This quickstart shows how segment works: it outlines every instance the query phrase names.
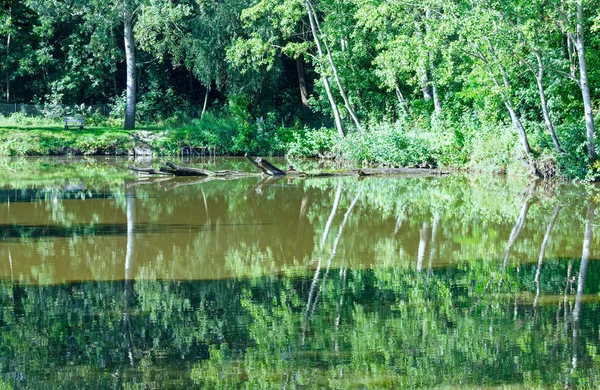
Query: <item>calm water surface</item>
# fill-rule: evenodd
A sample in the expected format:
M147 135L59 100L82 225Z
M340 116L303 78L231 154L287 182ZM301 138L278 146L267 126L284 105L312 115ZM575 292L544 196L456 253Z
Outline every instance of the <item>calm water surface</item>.
M264 181L257 177L229 180L146 178L128 174L125 160L105 159L54 160L0 159L0 388L125 388L148 389L189 388L597 388L600 384L600 248L595 203L600 193L595 187L476 176L377 178L326 178ZM212 169L254 169L242 160L195 161ZM299 168L312 169L306 161Z

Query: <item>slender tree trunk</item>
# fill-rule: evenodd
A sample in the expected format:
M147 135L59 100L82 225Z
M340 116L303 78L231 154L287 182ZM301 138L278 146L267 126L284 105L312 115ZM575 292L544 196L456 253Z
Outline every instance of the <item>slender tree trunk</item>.
M428 63L431 74L430 80L431 90L431 94L434 104L434 108L436 117L440 117L442 114L442 107L438 92L436 76L436 70L434 60L434 56L432 52L428 50L427 55ZM426 39L428 38L431 33L430 25L431 19L431 7L426 7L425 17L426 19L425 25Z
M309 95L307 83L304 60L303 55L299 55L296 59L297 70L299 82L299 86L302 108L305 112L309 110L309 101L308 103Z
M10 82L9 61L9 54L11 38L11 34L9 33L7 38L6 49L5 65L6 79L6 103L8 104L10 101Z
M325 70L322 65L323 59L323 53L320 42L317 32L316 24L311 11L310 5L305 0L305 6L307 10L308 15L312 33L318 53L322 69L322 78L325 90L332 109L336 126L338 132L341 137L345 137L345 133L343 128L339 111L337 104L336 104L329 85L326 74Z
M422 78L421 76L422 84L422 90L423 96L425 101L431 101L433 98L433 96L430 83L430 79L426 68L424 68L422 72Z
M135 43L133 33L133 17L130 5L126 2L124 14L124 36L125 52L127 72L127 82L126 103L124 129L135 129L136 98L136 76Z
M436 116L439 117L442 115L442 107L438 92L436 83L434 81L431 86L435 112Z
M410 110L407 102L400 90L399 87L395 87L395 92L401 107L407 116L410 116Z
M509 97L502 91L502 86L496 78L490 65L484 55L480 52L479 54L481 59L485 62L488 72L496 86L500 89L500 94L501 96L513 123L520 137L522 145L527 157L529 157L531 151L526 132L522 123L512 107ZM490 54L499 66L502 76L503 86L505 90L510 91L510 84L506 70L500 63L496 55L494 47L489 39L486 36L486 40L488 44Z
M480 52L480 58L484 61L487 68L488 72L494 83L500 90L500 95L506 108L509 113L512 122L519 135L524 151L529 158L529 156L531 151L524 126L515 112L508 98L502 90L502 86L495 76L492 69L490 65L482 54ZM510 85L508 78L503 68L501 66L504 88L508 89Z
M575 37L571 34L578 57L580 73L580 86L584 107L584 112L585 116L588 153L589 159L596 159L597 155L595 148L595 130L593 113L593 109L592 105L588 79L587 64L585 56L583 25L583 12L582 1L577 1L577 20L576 35Z
M555 148L559 153L563 152L557 137L555 131L552 121L550 117L545 94L543 83L544 73L544 69L542 60L541 55L539 50L535 49L533 51L537 59L538 65L538 72L536 78L540 100L542 110L545 122L549 131L554 144Z
M325 47L326 51L326 55L332 69L334 78L338 86L339 91L348 112L357 127L357 128L361 128L360 123L352 107L346 94L338 74L337 68L334 61L330 50L326 41L324 39L323 43ZM312 14L313 19L319 33L319 34L323 34L322 33L318 20L317 15L314 9L308 0L304 0L307 7L307 11Z
M528 141L527 137L526 132L522 123L517 115L513 109L511 104L508 100L504 100L504 104L508 111L514 126L517 130L520 137L523 149L528 157L531 151Z
M206 91L203 106L200 119L202 120L203 117L206 111L207 105L210 89L210 84L206 87Z

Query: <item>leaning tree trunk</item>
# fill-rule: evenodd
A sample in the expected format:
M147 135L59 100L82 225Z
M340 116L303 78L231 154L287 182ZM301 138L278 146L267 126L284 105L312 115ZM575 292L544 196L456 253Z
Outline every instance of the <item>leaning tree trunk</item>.
M341 137L345 137L345 133L342 124L341 119L338 108L331 91L327 77L323 68L322 70L322 77L325 90L332 109L336 126L338 132ZM323 53L318 35L316 26L316 22L311 11L311 8L307 1L305 1L305 6L307 10L308 15L312 33L318 53L322 69L323 67L322 64L323 60Z
M545 122L549 131L556 150L560 153L564 152L563 151L556 135L554 126L550 117L546 98L543 84L544 70L543 64L541 56L540 51L536 49L533 51L537 59L538 65L538 72L535 76L537 83L541 106Z
M206 111L208 100L210 89L210 84L212 83L209 83L207 87L206 85L206 91L203 106L201 113L200 119L202 120L204 115Z
M337 67L334 61L330 50L326 40L323 41L326 51L326 55L332 69L333 75L336 82L338 86L338 89L343 100L346 108L351 118L354 122L358 129L361 127L358 119L354 110L351 105L343 87L341 80L338 74ZM305 0L305 4L308 12L312 15L313 20L318 32L322 35L322 32L318 20L316 12L308 0Z
M129 5L126 1L124 15L124 34L125 52L127 73L126 104L125 114L124 129L135 129L136 98L136 75L135 52L135 43L133 33L133 15Z
M524 151L528 158L529 158L531 150L529 145L525 128L513 108L508 97L502 91L503 87L495 76L493 71L489 63L483 54L479 52L479 57L485 64L489 74L493 82L500 91L500 95L506 108L509 113L512 122L519 135ZM503 67L500 67L502 71L502 75L504 87L507 91L510 87L507 75ZM490 49L493 55L493 48L490 43Z
M591 159L595 159L597 157L594 140L595 134L594 118L588 79L587 64L585 56L584 38L583 31L583 12L582 1L577 1L577 19L576 36L570 35L576 49L578 57L580 73L580 86L584 107L587 139L588 155Z

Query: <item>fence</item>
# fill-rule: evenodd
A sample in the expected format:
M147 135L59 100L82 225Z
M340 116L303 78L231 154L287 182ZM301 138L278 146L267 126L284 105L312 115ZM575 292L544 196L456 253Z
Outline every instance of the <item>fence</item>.
M68 105L46 104L23 104L15 103L13 104L0 104L0 115L7 116L16 113L22 113L28 116L37 117L47 117L56 118L67 115L84 115L95 114L107 117L111 114L112 106L107 104L87 105Z

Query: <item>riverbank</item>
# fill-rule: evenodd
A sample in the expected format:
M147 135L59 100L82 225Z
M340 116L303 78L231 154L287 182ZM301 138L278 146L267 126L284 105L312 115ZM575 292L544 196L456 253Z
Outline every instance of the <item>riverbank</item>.
M163 156L199 156L213 154L227 156L253 155L334 158L344 160L356 166L410 167L456 169L497 174L526 175L532 174L525 166L517 137L510 127L496 126L483 129L474 123L430 123L419 126L402 123L373 124L367 129L350 131L343 139L331 128L286 127L269 119L246 121L220 116L207 115L203 121L195 120L187 124L140 125L136 131L126 131L109 122L83 129L63 129L59 123L6 124L0 122L0 156L102 155L107 156L146 155ZM597 167L589 165L574 152L555 154L542 147L546 139L539 132L534 145L539 152L532 152L533 164L543 177L557 177L593 179Z

